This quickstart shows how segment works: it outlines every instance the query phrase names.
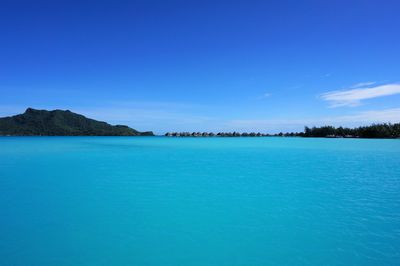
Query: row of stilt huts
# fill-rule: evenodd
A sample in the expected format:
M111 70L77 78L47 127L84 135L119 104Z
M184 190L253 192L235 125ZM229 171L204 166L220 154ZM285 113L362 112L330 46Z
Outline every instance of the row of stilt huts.
M165 134L165 136L172 137L256 137L269 136L269 134L264 134L259 132L257 133L253 132L249 133L243 132L245 133L233 132L221 132L217 133L209 132L169 132Z

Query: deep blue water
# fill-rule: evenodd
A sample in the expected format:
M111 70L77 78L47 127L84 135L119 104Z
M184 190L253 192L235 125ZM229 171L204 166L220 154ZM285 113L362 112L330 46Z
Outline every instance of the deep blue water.
M0 142L0 265L182 265L400 265L400 140L269 138L174 138L152 137L1 137Z

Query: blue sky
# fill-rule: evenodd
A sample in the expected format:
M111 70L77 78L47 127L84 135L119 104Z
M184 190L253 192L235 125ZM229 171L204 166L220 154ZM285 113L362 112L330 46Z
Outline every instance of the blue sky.
M400 1L394 1L137 1L42 1L0 0L0 117L23 112L28 107L51 109L67 109L115 124L126 124L140 130L153 130L159 133L167 131L256 131L269 132L302 130L304 125L310 126L327 124L351 126L380 122L400 122Z

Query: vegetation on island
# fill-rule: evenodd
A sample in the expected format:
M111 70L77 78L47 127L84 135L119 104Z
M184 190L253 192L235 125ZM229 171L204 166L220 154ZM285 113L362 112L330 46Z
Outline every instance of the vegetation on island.
M281 132L276 134L255 133L255 132L248 133L230 132L221 132L217 133L207 132L169 132L165 134L165 136L174 137L265 137L270 136L293 137L315 137L338 138L400 138L400 123L390 124L383 123L385 124L376 124L354 128L336 127L331 126L313 127L305 127L304 132L297 132L285 133Z
M363 126L355 128L349 128L328 126L318 127L311 127L313 128L305 127L303 135L305 137L346 137L369 138L400 138L400 123L391 124L389 123L385 123L383 124L375 124L368 126Z
M23 114L21 114L9 117L0 118L0 135L5 136L154 136L153 132L140 132L127 126L121 125L113 126L107 123L87 118L82 115L74 113L68 110L55 110L51 111L28 108Z

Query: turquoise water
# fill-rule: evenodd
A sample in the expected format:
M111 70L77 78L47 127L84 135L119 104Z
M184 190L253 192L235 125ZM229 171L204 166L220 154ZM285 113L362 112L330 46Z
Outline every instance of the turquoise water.
M1 266L16 265L275 265L400 265L400 140L269 138L178 138L148 137L4 137L0 139L0 262Z

